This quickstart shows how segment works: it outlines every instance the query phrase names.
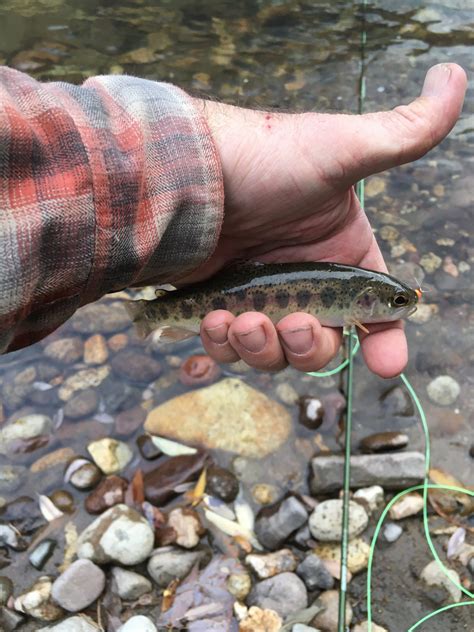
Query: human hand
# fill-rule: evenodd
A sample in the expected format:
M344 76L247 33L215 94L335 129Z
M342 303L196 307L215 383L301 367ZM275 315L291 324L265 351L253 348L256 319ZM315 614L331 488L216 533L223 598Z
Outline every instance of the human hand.
M285 114L253 111L207 101L199 101L207 119L221 159L224 179L225 211L223 226L216 251L206 264L182 281L186 283L206 279L234 258L255 259L266 262L305 261L332 261L386 271L386 267L368 220L357 199L353 186L358 180L388 168L418 159L443 139L455 124L461 110L466 86L466 74L457 64L438 64L427 73L421 96L409 105L398 106L393 111L360 115L323 114ZM321 326L315 318L306 313L295 313L284 318L275 326L264 314L249 312L236 317L223 309L208 313L201 324L201 339L206 350L216 361L229 362L241 359L257 369L278 370L289 364L302 371L316 370L327 364L337 353L341 340L341 330ZM374 373L387 378L400 374L407 362L407 345L402 322L368 325L370 334L360 333L362 350L367 365Z

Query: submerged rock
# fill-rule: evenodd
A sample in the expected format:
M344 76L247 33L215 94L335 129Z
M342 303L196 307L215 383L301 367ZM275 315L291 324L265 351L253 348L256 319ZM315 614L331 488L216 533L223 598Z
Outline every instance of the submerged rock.
M67 337L55 340L47 344L44 349L43 352L45 356L63 364L71 364L78 361L82 358L84 345L80 337Z
M268 549L276 549L281 546L290 535L306 523L308 517L307 512L305 507L296 497L290 496L277 505L262 509L258 514L255 525L255 532L260 543Z
M125 468L133 458L133 453L126 443L120 441L109 437L90 443L87 448L97 466L106 474L116 474Z
M170 582L176 579L183 579L191 570L196 563L204 560L207 556L207 551L185 551L170 546L157 549L149 561L147 567L148 573L159 587L164 588L168 586Z
M362 451L371 453L376 452L385 452L395 450L400 450L408 445L409 439L407 435L403 433L387 431L373 434L363 438L360 443L360 447Z
M248 596L247 603L252 606L257 606L263 609L269 609L275 611L283 618L307 607L308 598L306 588L303 582L296 574L288 572L284 572L268 579L266 579L256 584Z
M239 482L233 473L223 468L216 466L211 466L207 471L206 493L216 497L226 502L230 502L234 501L238 494L239 490Z
M89 559L98 564L113 562L129 566L143 562L150 554L153 548L154 540L154 532L146 520L135 510L124 505L117 505L104 513L85 529L79 537L77 544L77 554L79 558Z
M441 375L430 382L427 386L428 397L436 404L443 406L449 406L455 402L460 393L460 387L457 381L449 375Z
M169 458L165 461L160 463L156 468L148 472L144 476L144 487L146 499L153 504L159 506L164 504L176 495L175 488L181 484L196 479L203 468L208 457L205 453L200 452L190 455L182 455Z
M94 602L101 594L105 586L105 575L103 571L92 562L86 559L79 559L72 563L55 581L52 587L52 597L61 607L70 612L78 612L86 608Z
M315 508L309 519L309 528L314 538L320 541L340 541L342 537L342 515L343 503L342 499L331 499L322 502ZM364 531L368 523L368 517L367 513L363 507L353 501L349 501L349 524L348 528L349 538L352 538Z
M305 583L308 590L313 591L318 589L321 590L328 590L333 588L334 584L334 579L326 567L323 561L314 553L310 552L306 556L304 560L297 567L297 573Z
M380 454L356 455L351 457L351 487L357 488L380 484L383 488L398 490L421 483L424 479L425 469L425 463L424 454L417 452L394 453ZM322 494L339 491L343 479L344 461L343 456L317 456L311 460L312 473L311 482L311 489L314 494Z
M0 454L9 454L12 450L13 443L19 441L27 441L36 439L50 434L53 429L53 422L48 416L40 414L30 414L20 418L9 424L4 426L0 431Z
M27 470L24 466L6 465L0 465L0 492L5 493L12 493L18 489L22 484L27 474Z
M128 481L115 475L112 475L102 480L99 484L89 495L85 501L85 507L88 513L93 514L99 514L116 505L124 502L125 497L125 493L128 487Z
M247 555L245 560L247 565L249 565L260 579L265 579L283 572L290 572L295 570L297 565L297 560L291 549L283 549L273 553L265 554L253 554Z
M162 404L150 412L145 423L145 430L153 434L167 437L186 444L200 445L212 449L221 449L249 457L260 458L276 451L288 437L291 427L291 416L283 406L238 379L228 378L208 387L183 394Z

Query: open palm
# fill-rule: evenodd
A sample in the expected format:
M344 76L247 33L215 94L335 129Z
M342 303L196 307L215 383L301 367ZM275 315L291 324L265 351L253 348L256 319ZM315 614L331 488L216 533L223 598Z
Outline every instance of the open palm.
M252 111L210 102L202 102L220 157L224 176L225 208L224 222L216 251L206 264L186 279L186 283L207 278L235 258L252 258L267 262L304 261L333 261L386 271L386 267L367 218L355 195L353 185L361 178L420 157L444 138L456 122L462 105L466 84L465 72L456 64L440 64L429 71L420 97L408 106L400 106L392 111L361 116L316 114L291 115ZM202 324L201 335L205 348L216 360L227 362L242 359L255 368L277 370L289 363L301 370L315 370L325 365L338 351L341 335L339 330L321 326L315 318L303 313L288 315L275 326L262 314L251 312L236 317L222 309L207 315ZM363 353L369 368L380 376L389 377L402 372L407 360L407 346L401 322L370 325L370 334L361 334Z

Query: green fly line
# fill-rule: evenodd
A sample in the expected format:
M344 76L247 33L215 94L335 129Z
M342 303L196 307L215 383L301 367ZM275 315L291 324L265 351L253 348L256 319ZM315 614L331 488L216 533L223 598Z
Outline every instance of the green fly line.
M429 549L439 567L452 584L471 600L449 604L425 615L406 631L412 632L437 615L455 608L474 605L474 594L453 578L439 557L429 532L428 515L428 490L433 489L457 492L474 496L473 491L453 486L433 484L429 482L429 474L431 457L429 429L422 405L414 389L405 375L401 373L400 378L409 393L419 415L425 438L425 472L423 484L409 488L399 493L387 504L378 521L371 541L367 571L367 614L368 632L372 632L372 574L374 555L377 540L384 521L390 509L396 501L408 493L419 490L423 491L423 522L424 532ZM338 609L338 632L348 632L346 617L349 528L350 471L353 397L353 361L361 345L352 328L344 332L348 337L347 358L335 368L321 372L312 372L308 375L321 378L333 376L347 369L345 441L344 458L342 527L339 604ZM363 24L360 37L360 66L358 100L358 113L363 114L366 94L365 55L367 36L365 25L366 0L362 1L362 16ZM361 207L364 208L364 179L356 184L356 191Z

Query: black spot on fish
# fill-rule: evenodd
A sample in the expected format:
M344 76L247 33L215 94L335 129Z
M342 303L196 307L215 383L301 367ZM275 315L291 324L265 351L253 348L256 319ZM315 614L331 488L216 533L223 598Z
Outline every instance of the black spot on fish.
M337 292L333 288L329 287L324 287L320 293L320 299L324 307L329 308L333 305L337 298Z
M310 301L311 297L311 292L308 290L300 290L296 295L297 303L297 307L299 308L303 308L307 307Z
M180 306L181 313L183 317L183 318L188 319L192 318L193 314L193 305L186 301L183 301Z
M168 311L166 307L164 306L160 306L159 309L159 314L161 318L166 319L168 318Z
M235 291L234 295L235 297L238 302L242 302L245 301L247 293L246 290L242 289L238 289L240 290Z
M266 304L267 299L265 293L261 291L256 291L252 297L253 301L253 305L255 310L258 311L262 311Z
M226 301L224 297L218 296L220 297L217 297L213 298L211 302L213 309L217 310L219 309L223 309L223 310L227 309L227 305Z
M279 307L283 309L287 307L289 303L290 299L290 295L287 291L280 290L276 292L275 297L276 302L278 306Z

